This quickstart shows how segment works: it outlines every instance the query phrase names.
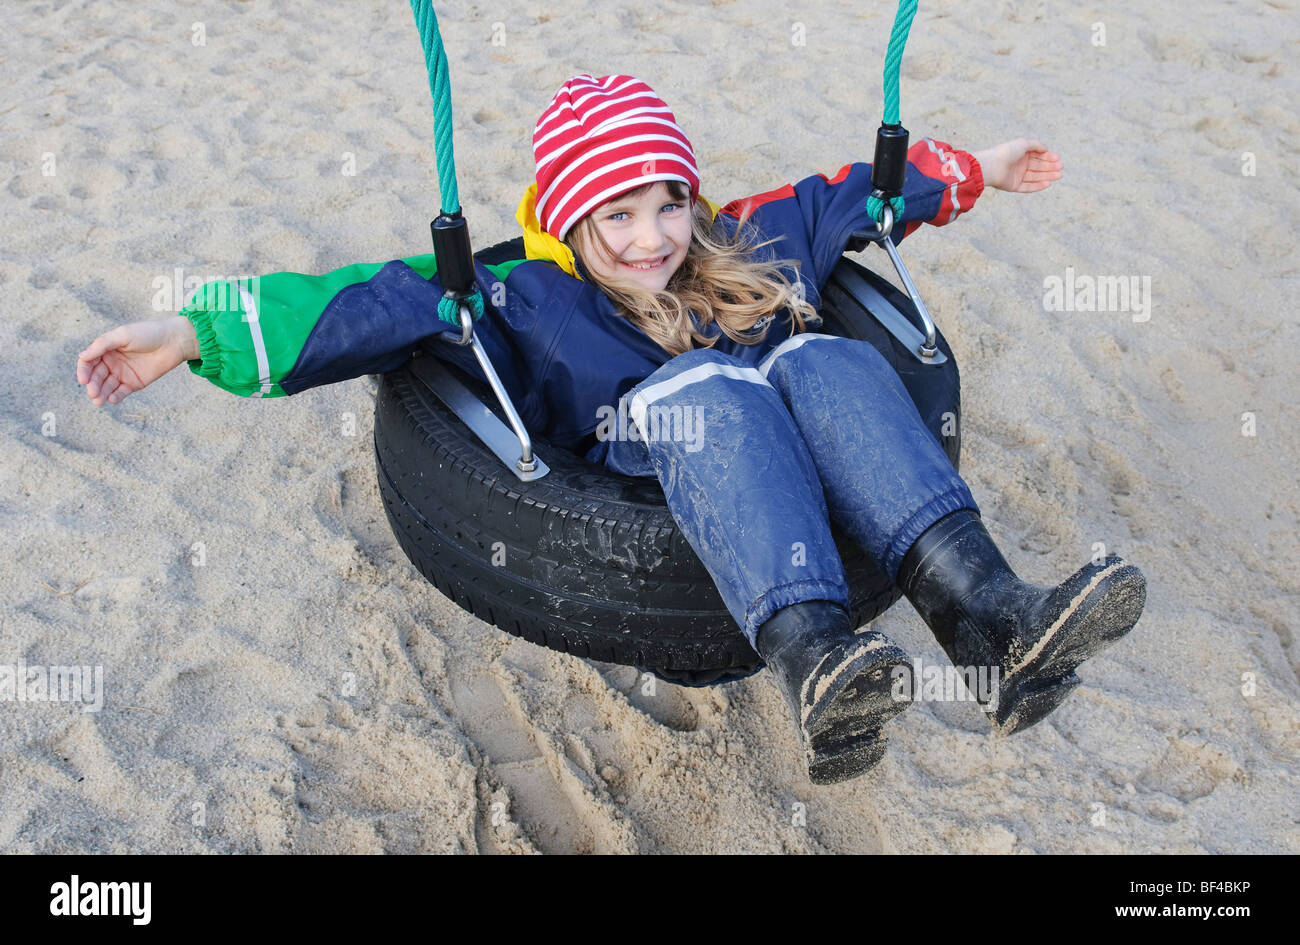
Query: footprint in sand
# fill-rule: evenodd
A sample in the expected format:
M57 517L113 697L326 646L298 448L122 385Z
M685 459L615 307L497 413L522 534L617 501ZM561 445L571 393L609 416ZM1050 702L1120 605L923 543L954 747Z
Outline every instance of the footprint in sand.
M537 850L548 853L597 853L630 852L636 847L627 825L613 820L610 812L601 809L592 794L596 784L587 770L593 763L576 738L554 737L532 721L507 670L473 670L449 673L456 722L482 755L490 773L506 787L510 800L507 816L518 823ZM494 830L492 820L503 812L494 807L480 812L480 834Z
M700 727L701 713L695 690L676 685L654 676L649 671L630 666L592 661L608 684L622 693L630 704L663 725L678 732L691 732Z
M1170 736L1168 746L1161 756L1135 779L1140 787L1161 792L1187 803L1208 795L1226 780L1242 782L1247 776L1226 749L1215 745L1197 733L1189 733L1178 737Z

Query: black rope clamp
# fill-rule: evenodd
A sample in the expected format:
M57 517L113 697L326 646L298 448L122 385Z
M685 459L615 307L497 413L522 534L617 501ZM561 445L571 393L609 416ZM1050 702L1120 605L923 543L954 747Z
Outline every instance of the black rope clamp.
M882 124L878 127L872 173L873 195L886 201L901 194L905 180L909 137L908 131L900 124Z
M476 276L467 222L458 210L451 214L443 213L431 222L431 233L439 281L444 288L444 297L460 299L474 295Z

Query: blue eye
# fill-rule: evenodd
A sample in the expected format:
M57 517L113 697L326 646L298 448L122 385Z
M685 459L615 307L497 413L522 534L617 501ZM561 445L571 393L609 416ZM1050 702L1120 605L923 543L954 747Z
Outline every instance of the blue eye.
M661 206L661 212L666 209L676 210L681 208L683 204L675 202ZM628 215L626 211L622 211L611 214L606 217L607 220L619 222L616 218Z

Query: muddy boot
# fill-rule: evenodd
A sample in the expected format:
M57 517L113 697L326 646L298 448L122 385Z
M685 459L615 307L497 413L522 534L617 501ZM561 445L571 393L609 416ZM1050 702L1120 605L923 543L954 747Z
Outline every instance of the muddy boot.
M907 654L875 631L853 634L850 615L840 605L820 599L783 607L757 629L757 650L776 680L800 728L811 782L826 785L855 777L873 768L883 757L887 739L879 733L881 726L911 703L893 699L893 667L909 666Z
M998 667L992 698L981 698L996 730L1005 736L1032 726L1056 708L1080 681L1074 668L1130 631L1138 620L1145 602L1145 579L1139 570L1113 554L1100 563L1089 563L1056 588L1021 582L1003 558L976 512L967 508L942 518L923 533L904 558L898 577L899 585L957 667Z

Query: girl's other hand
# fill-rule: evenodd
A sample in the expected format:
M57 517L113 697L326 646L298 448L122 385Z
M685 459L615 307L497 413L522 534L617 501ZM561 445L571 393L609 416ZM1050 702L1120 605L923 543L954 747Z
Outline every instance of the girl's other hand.
M986 185L1005 191L1019 193L1029 193L1046 189L1053 181L1061 179L1063 167L1059 155L1046 149L1041 141L1022 137L1005 142L983 151L973 152L982 169Z
M138 322L117 327L94 340L78 357L77 381L85 386L88 397L97 405L118 403L131 393L137 392L182 363L199 357L199 346L193 325L183 315L170 318Z

